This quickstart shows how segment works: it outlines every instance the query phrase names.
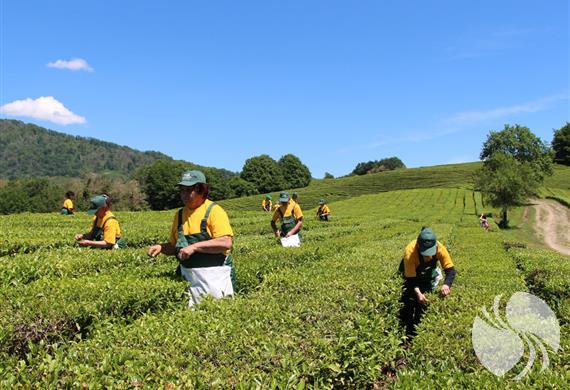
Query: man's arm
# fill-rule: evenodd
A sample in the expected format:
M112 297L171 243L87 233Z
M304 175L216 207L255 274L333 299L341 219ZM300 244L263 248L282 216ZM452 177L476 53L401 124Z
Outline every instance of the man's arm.
M162 253L166 255L174 255L175 253L175 246L169 243L165 243L161 244L157 244L150 247L147 252L148 256L153 257L157 256L158 254Z

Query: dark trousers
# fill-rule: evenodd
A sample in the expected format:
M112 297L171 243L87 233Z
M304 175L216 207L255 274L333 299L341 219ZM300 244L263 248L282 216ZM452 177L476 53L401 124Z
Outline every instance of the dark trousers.
M402 306L400 312L400 319L401 325L405 328L407 337L412 338L416 335L416 327L419 323L426 307L418 302L416 295L412 289L404 288L401 299Z

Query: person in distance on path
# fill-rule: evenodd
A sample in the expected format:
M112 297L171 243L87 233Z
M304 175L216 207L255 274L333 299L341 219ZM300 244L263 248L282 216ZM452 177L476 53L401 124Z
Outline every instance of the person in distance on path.
M445 272L445 279L440 291L441 295L445 297L450 294L452 284L456 274L452 260L446 247L438 241L434 232L428 227L423 227L417 239L410 242L405 248L403 258L400 264L400 270L403 274L404 280L403 292L401 300L403 304L400 314L401 320L406 329L406 335L412 338L415 334L415 329L420 320L428 302L425 294L436 288L442 277L437 265L438 261Z

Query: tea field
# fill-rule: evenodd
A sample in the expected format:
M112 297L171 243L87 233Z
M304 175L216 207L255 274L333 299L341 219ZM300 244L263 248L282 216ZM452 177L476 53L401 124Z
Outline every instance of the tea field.
M351 188L328 186L324 180L300 195L305 214L302 248L280 248L272 234L269 215L255 209L260 198L228 201L222 203L228 211L235 235L233 253L238 275L238 294L231 299L209 300L191 310L186 308L185 283L174 276L176 260L170 257L147 258L146 247L167 238L174 211L116 213L131 247L125 250L101 251L77 247L71 237L89 228L89 217L82 212L70 218L54 214L20 214L0 217L1 242L0 265L0 387L48 387L185 388L189 387L284 388L565 388L570 381L570 259L553 251L529 248L495 228L487 233L478 226L478 213L495 211L484 206L481 196L454 180L446 189L433 185L412 189L377 188L383 184L357 183ZM471 327L482 306L491 308L496 295L503 294L503 303L516 291L530 292L544 299L558 316L561 332L560 350L549 353L550 367L541 373L539 359L528 376L517 382L510 373L501 378L489 372L478 360L471 343ZM416 237L422 225L430 225L450 251L458 273L450 296L444 299L430 293L430 305L411 344L402 344L404 333L398 321L401 280L397 270L405 244ZM332 214L329 224L315 220L314 201L328 187ZM528 361L528 351L512 372L519 373Z

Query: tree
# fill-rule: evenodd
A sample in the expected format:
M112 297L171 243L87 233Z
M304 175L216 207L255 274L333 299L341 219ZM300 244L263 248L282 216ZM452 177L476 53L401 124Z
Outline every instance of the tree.
M181 201L177 184L180 180L182 174L185 170L192 169L189 164L181 161L163 160L159 160L151 165L140 168L136 173L134 177L138 180L146 194L148 203L153 210L162 210L175 208L181 206Z
M402 168L406 168L405 164L397 157L391 157L389 158L385 158L380 160L364 162L358 163L352 173L354 175L364 175L370 173L374 173L397 169Z
M278 164L285 179L288 188L299 188L308 186L311 180L311 175L310 171L307 166L303 164L299 158L292 154L287 154L282 156L278 162Z
M539 184L532 172L533 168L530 164L519 161L511 155L501 152L497 152L486 160L482 168L478 173L475 183L477 189L483 193L488 203L494 207L501 208L501 219L500 226L505 228L508 227L508 210L513 207L523 204L529 196L534 195Z
M510 155L519 161L528 164L532 167L531 173L533 176L533 180L542 181L546 175L552 175L552 170L553 152L542 140L531 132L529 128L517 124L513 126L506 124L503 130L498 132L491 131L484 145L480 155L481 160L485 160L491 157L495 153L500 152Z
M334 177L331 173L327 172L325 172L324 177L324 179L334 179Z
M286 183L281 170L277 162L268 155L261 155L247 159L241 173L241 178L255 185L256 188L259 193L265 193L280 190L286 187Z
M245 180L238 176L235 176L230 179L228 183L231 190L231 197L239 197L253 195L259 194L255 186L255 185Z
M566 122L564 126L559 129L554 131L554 137L552 143L552 147L555 153L555 157L554 158L555 162L569 166L570 166L570 123Z
M526 127L517 125L513 126L505 125L504 130L497 132L491 131L483 146L481 157L484 162L483 167L479 170L475 179L476 188L482 192L485 198L492 206L501 208L501 227L508 227L508 210L513 207L522 204L529 196L534 195L546 175L552 175L552 151Z

